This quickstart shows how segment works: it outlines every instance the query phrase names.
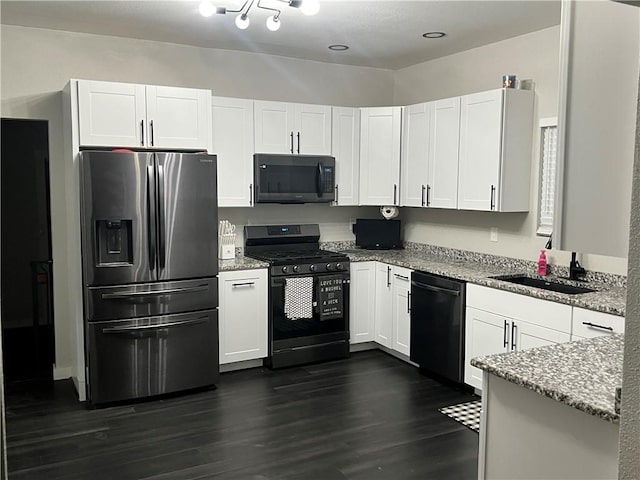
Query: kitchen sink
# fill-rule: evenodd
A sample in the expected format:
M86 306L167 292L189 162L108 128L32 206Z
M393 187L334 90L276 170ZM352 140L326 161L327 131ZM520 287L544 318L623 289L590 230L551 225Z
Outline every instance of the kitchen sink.
M492 278L508 282L542 289L571 295L588 293L596 291L596 290L588 288L537 278L530 277L525 275L519 276L497 276Z

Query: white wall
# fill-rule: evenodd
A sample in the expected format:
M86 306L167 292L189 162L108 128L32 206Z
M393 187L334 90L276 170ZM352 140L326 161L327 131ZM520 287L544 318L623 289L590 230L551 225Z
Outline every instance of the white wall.
M66 251L68 225L75 225L76 220L68 217L65 205L65 163L71 161L63 155L62 109L61 91L70 78L93 79L203 88L211 89L216 95L352 106L390 104L393 99L393 73L388 70L327 64L274 56L193 47L156 42L1 25L1 115L5 117L49 119L51 176L52 240L54 264L54 294L56 337L56 376L60 378L73 375L74 355L71 323L74 319L74 308L69 303L65 289L67 285L79 285L79 280L72 277L77 270L69 257L75 253ZM322 222L322 240L344 239L349 227L349 220L357 214L351 209L331 219L321 207L306 209L312 215L302 216L297 213L289 218ZM257 208L251 214L241 209L222 209L220 215L240 224L260 221L264 209ZM286 217L289 213L281 206L279 211Z
M554 26L546 29L405 68L395 72L394 100L396 104L409 104L466 94L500 87L502 74L515 74L521 79L534 79L536 88L536 126L539 118L557 117L558 93L559 41L560 27ZM539 138L534 138L534 147L531 175L531 209L529 213L488 213L410 208L403 209L402 217L406 224L406 240L532 260L536 260L547 239L536 235L536 217L538 208ZM626 259L584 254L581 262L586 268L620 274L626 274ZM548 258L550 262L568 265L571 253L554 250ZM498 227L498 242L491 242L488 235L492 227Z

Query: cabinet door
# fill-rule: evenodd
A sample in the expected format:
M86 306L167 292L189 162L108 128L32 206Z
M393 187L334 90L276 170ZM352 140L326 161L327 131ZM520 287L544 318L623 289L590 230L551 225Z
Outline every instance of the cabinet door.
M137 147L145 146L144 141L146 137L145 86L141 85L109 82L89 81L78 81L79 136L80 146Z
M625 325L625 319L624 317L574 307L573 310L572 333L572 339L577 338L590 338L609 335L617 333L624 333Z
M296 104L294 108L296 129L294 129L295 141L295 154L304 154L331 155L332 140L331 135L331 127L332 113L331 106L303 104Z
M500 170L501 148L503 92L499 89L480 93L463 96L461 100L461 114L459 164L458 209L493 211L497 210Z
M380 206L391 205L397 205L399 201L399 185L401 126L401 107L361 108L361 147L360 170L360 204Z
M267 273L266 269L225 272L221 272L219 276L220 282L220 364L262 358L267 356Z
M393 348L393 324L392 279L392 267L383 263L376 262L376 272L375 279L376 283L375 294L375 341L380 344L389 348Z
M255 127L255 153L290 154L294 153L294 104L281 102L259 101L254 101Z
M218 207L245 207L252 206L253 180L253 144L254 138L253 131L254 121L252 100L219 97L212 97L212 153L217 154L218 182Z
M427 206L431 207L456 209L458 205L458 188L460 121L460 97L434 101L432 111L430 152L429 167L429 183L427 189Z
M479 389L482 389L482 370L470 365L470 360L475 357L504 352L509 348L509 336L511 325L511 319L471 307L466 307L465 354L465 383Z
M393 267L393 277L392 281L393 289L393 298L392 302L393 314L393 349L405 355L410 356L410 328L411 324L410 315L411 270L399 267Z
M173 87L153 86L147 86L146 91L148 131L147 146L162 149L189 149L208 150L210 142L211 128L211 91L205 90Z
M570 334L537 325L519 321L514 321L511 327L511 350L515 350L520 351L538 347L568 342L570 341Z
M360 146L360 112L358 108L333 107L332 114L332 154L336 159L336 183L335 190L336 204L342 206L358 206Z
M429 154L431 127L431 102L408 106L404 109L402 162L401 167L401 205L419 207L426 206L426 192L429 181L428 175L429 171Z
M350 339L350 343L354 344L364 342L375 341L374 325L376 281L375 283L376 267L376 262L358 262L350 264L350 317L349 321Z

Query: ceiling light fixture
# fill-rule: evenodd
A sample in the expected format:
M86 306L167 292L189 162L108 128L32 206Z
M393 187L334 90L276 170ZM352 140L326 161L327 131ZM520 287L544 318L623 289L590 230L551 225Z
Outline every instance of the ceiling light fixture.
M330 45L328 48L333 51L345 51L349 49L349 46L340 44L333 44L335 45Z
M447 33L434 31L435 32L427 32L421 35L425 38L432 39L436 39L441 38L446 36L446 34Z
M238 28L244 30L250 26L249 12L254 5L258 8L274 12L266 21L267 28L271 31L278 31L281 25L280 19L281 11L277 8L269 7L262 4L262 0L246 0L239 9L228 9L225 7L215 7L210 0L205 0L200 3L199 10L202 16L209 17L215 14L239 13L234 22ZM272 0L272 5L278 5L273 2L279 2L284 3L293 8L297 8L305 15L315 15L320 9L319 0Z

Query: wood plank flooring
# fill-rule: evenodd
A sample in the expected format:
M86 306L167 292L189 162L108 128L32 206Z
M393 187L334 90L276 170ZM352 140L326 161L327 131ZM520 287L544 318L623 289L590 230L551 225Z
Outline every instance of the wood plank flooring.
M146 480L191 479L329 480L338 479L477 479L478 434L436 411L441 407L463 402L475 398L420 374L415 368L380 351L354 353L350 359L276 371L260 368L223 374L218 389L130 405L91 410L78 403L69 381L57 382L53 392L29 393L12 392L7 395L8 461L11 480L34 479Z

